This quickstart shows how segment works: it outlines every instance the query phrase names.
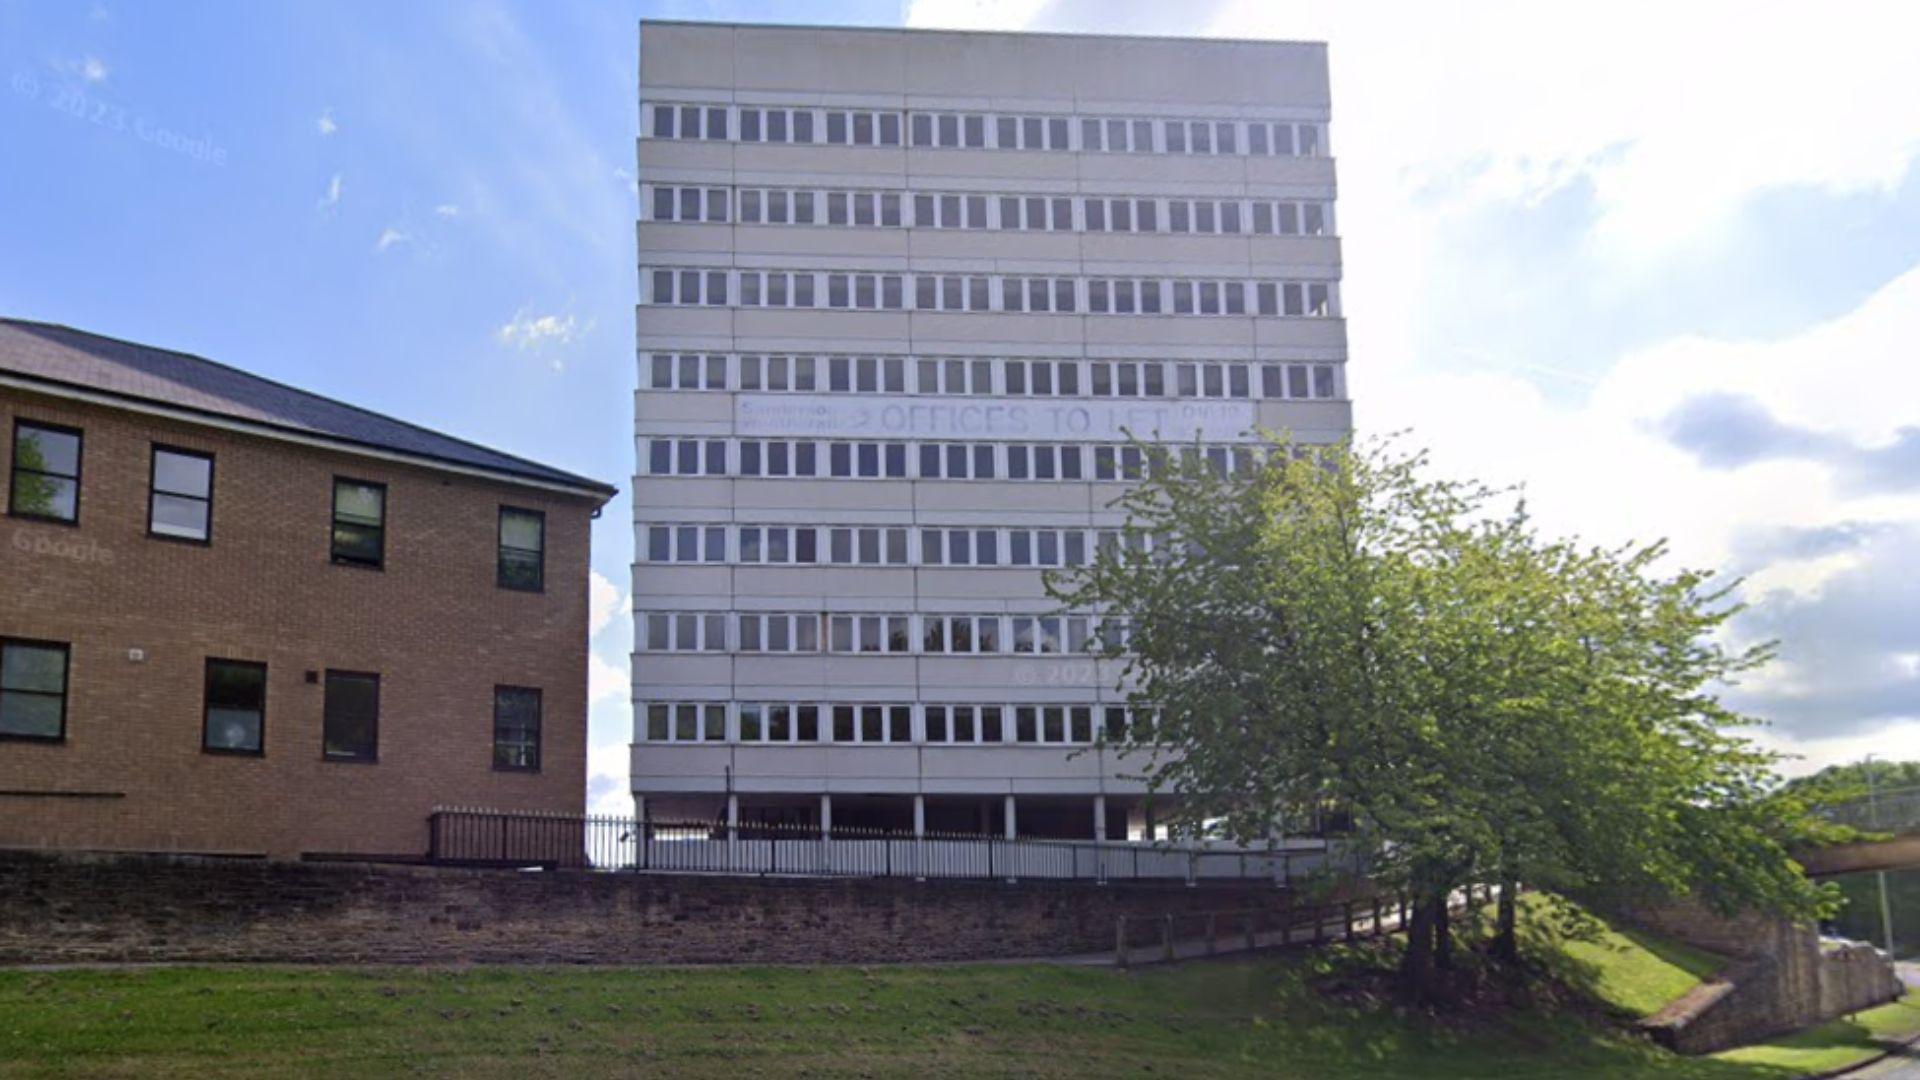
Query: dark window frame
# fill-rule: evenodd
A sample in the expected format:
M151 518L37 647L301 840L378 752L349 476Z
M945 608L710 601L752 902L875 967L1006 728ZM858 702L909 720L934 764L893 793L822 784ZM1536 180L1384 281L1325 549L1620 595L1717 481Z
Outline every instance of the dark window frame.
M546 512L502 503L497 520L496 587L507 590L531 593L544 593L545 573ZM539 521L539 537L537 581L531 586L510 584L506 579L506 561L504 557L509 548L505 541L504 528L508 513L530 515ZM528 549L512 548L517 552L523 552Z
M211 546L213 526L213 506L215 486L216 455L211 452L156 442L150 444L148 538L204 546ZM201 538L179 536L158 532L154 527L157 496L164 494L183 499L198 498L174 492L161 492L157 487L157 459L161 453L204 459L208 466L207 493L203 500L206 505L206 535Z
M83 488L85 449L84 429L16 415L9 450L8 477L8 516L20 519L75 527L79 526ZM17 460L22 426L52 433L72 435L80 442L76 452L75 472L71 478L42 470L31 470L37 475L49 476L62 480L71 479L74 485L74 512L71 518L29 512L18 508L19 483L17 477L22 468Z
M14 741L45 744L64 744L67 740L67 733L71 692L71 642L11 637L0 637L0 659L7 647L12 646L59 650L63 656L60 701L60 727L56 735L37 735L0 732L0 741ZM11 691L0 690L0 693L28 694L45 697L55 696L42 691L17 690Z
M543 759L544 719L544 694L542 688L503 684L495 684L493 697L494 707L492 749L492 769L502 772L537 773L541 771ZM531 764L503 764L500 760L501 737L500 708L502 690L532 694L534 703L534 720Z
M264 757L268 685L268 666L267 662L240 660L210 656L205 659L203 694L203 724L202 753L222 756ZM257 748L251 749L213 746L208 742L213 685L212 673L215 665L257 669L261 675Z
M335 475L329 489L329 527L328 531L330 562L335 565L356 567L361 569L384 570L386 549L385 541L388 528L388 484L341 475ZM380 523L378 527L379 553L376 560L371 562L342 554L336 544L334 530L340 522L337 505L339 487L343 484L359 485L377 489L380 493Z
M377 764L379 760L379 730L381 686L381 675L376 672L357 671L341 669L326 669L323 674L322 733L322 760L327 762L359 764ZM371 680L373 690L373 713L370 751L365 754L332 753L327 750L327 721L325 699L325 691L336 677Z

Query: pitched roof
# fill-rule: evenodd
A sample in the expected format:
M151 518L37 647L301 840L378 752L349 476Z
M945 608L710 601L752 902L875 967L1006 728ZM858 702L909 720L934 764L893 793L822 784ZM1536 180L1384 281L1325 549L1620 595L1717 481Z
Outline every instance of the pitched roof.
M436 464L573 489L607 499L616 492L611 486L283 384L197 356L102 336L54 324L0 317L0 376L15 375L57 393L62 386L137 403L148 403L279 434L379 451Z

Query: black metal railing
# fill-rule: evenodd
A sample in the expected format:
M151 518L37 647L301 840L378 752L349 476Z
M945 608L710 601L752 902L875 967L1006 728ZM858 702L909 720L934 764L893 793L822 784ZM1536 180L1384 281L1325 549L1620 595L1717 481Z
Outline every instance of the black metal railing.
M1906 787L1876 792L1828 807L1825 813L1831 820L1870 832L1911 833L1920 827L1920 788Z
M1191 883L1269 881L1281 886L1334 867L1340 849L1318 840L1297 840L1247 849L1214 842L1132 842L1048 839L945 832L920 833L818 825L646 820L611 816L516 813L485 809L441 808L430 814L430 861L446 865L573 868L615 871L757 875L1186 882Z
M1173 911L1154 914L1120 914L1115 919L1114 962L1122 967L1293 945L1318 945L1334 942L1352 942L1393 934L1407 927L1409 899L1397 894L1375 893L1339 899L1304 900L1286 892L1279 903L1261 907L1211 911ZM1476 905L1492 905L1495 894L1491 886L1468 886L1450 897L1448 907L1453 914L1464 914Z

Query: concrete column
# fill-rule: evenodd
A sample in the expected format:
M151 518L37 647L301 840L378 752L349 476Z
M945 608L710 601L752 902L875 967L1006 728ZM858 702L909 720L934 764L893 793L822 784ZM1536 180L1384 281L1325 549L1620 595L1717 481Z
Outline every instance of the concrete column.
M1104 842L1107 838L1107 828L1106 803L1104 795L1095 795L1093 802L1093 816L1094 834L1096 841Z
M1017 835L1016 800L1014 795L1010 794L1005 797L1004 805L1005 823L1005 838L1009 840L1015 839Z
M832 826L832 802L830 794L821 794L820 799L820 825L823 838L829 834Z
M741 870L738 845L739 802L737 794L729 793L727 797L726 811L727 815L727 844L728 866L731 871Z
M926 830L925 825L925 796L916 793L912 798L913 802L913 825L914 833L917 838L914 849L916 880L924 880L927 856L924 838Z

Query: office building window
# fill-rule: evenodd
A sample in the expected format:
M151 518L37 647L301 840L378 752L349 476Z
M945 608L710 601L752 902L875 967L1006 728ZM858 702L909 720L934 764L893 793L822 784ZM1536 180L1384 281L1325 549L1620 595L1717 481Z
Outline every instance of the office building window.
M261 755L264 751L264 715L267 680L267 665L263 663L211 658L206 661L203 730L203 750L210 753Z
M52 741L65 740L70 647L66 643L17 639L0 639L0 738Z
M381 568L384 561L384 524L387 488L385 484L335 477L332 504L331 556L334 563Z
M165 447L153 446L150 470L149 534L154 536L203 542L210 541L211 509L214 458L210 454Z
M499 511L497 581L498 587L516 590L538 592L544 589L544 537L545 517L543 512L501 506Z
M323 711L323 755L326 760L371 762L377 760L377 749L380 679L377 674L328 670L325 675Z
M540 767L542 693L539 689L496 685L494 693L493 765L495 769L509 771L538 771Z
M8 512L11 516L77 524L81 467L82 431L74 428L15 420Z

